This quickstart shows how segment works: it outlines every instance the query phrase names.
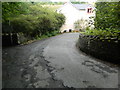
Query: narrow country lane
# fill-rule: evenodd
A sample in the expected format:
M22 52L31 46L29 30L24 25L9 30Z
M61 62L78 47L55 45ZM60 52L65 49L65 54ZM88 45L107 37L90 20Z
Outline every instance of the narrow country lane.
M79 37L79 33L66 33L61 35L60 35L32 43L31 44L22 46L22 45L14 47L4 48L2 53L3 55L3 88L57 88L85 88L118 88L118 67L111 64L98 59L93 58L79 51L76 46L77 41Z
M54 67L55 69L53 72L58 80L62 80L64 85L64 86L78 88L94 87L97 88L114 88L118 86L118 73L117 69L111 68L107 65L102 63L95 59L91 58L90 57L83 54L77 51L76 45L78 38L78 33L71 33L69 34L65 34L62 36L58 38L57 38L48 44L48 45L44 50L44 55L46 60L50 62L49 65L50 66Z

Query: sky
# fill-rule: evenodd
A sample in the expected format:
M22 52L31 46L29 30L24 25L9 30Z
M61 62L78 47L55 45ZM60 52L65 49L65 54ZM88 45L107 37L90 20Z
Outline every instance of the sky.
M24 1L22 2L26 1L30 2L29 1L39 2L43 1L41 2L50 2L48 1L57 2L66 2L73 1L86 2L91 3L96 1L99 2L116 2L120 1L120 0L20 0L21 1ZM0 1L5 2L10 2L15 1L13 2L18 2L20 1L19 0L0 0Z
M65 2L74 1L87 2L92 2L96 0L21 0L22 1L37 1L37 2L41 1L45 2L49 1L56 2ZM18 0L1 0L5 2L6 1L6 2L11 1L16 1L14 2L18 1L20 0Z
M120 1L120 0L51 0L49 1L58 2L66 2L73 1L86 2L92 3L93 2L97 2L95 1L100 2L116 2Z
M71 0L71 1L75 1L88 2L95 2L97 0ZM69 2L70 0L50 0L53 2Z

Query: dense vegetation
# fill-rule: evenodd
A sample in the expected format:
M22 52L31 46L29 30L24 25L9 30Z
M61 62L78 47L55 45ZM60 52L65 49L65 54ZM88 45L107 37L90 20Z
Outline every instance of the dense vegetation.
M43 35L54 34L54 32L58 32L60 28L64 23L65 21L65 17L61 14L59 14L55 12L49 8L50 9L41 6L40 4L24 2L25 3L21 2L3 2L2 5L2 12L3 12L2 16L3 32L4 33L22 33L26 35L28 35L32 37L39 37ZM5 28L8 27L10 28Z
M96 11L95 26L95 30L86 30L85 34L90 35L98 35L102 37L112 38L116 38L120 40L120 2L97 2L96 5Z
M96 15L95 24L96 28L107 29L105 28L110 28L110 29L114 28L119 29L120 27L120 2L98 2L100 3L96 3L96 10L97 8Z

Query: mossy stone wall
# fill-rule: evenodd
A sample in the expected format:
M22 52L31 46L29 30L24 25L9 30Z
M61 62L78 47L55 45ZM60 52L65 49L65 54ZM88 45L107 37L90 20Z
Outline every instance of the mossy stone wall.
M79 37L79 39L77 45L81 51L82 51L95 57L101 59L109 61L116 62L117 64L118 60L120 60L120 41L116 39L110 39L112 40L108 39L101 39L97 36L92 36L80 34Z

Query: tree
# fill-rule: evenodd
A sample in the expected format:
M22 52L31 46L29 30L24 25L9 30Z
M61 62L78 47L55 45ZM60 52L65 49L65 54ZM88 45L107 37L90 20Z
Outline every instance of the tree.
M2 2L2 22L5 23L9 23L9 20L14 17L18 16L18 15L26 13L28 10L28 8L26 3L18 2Z
M3 3L3 8L2 6L3 14L3 34L4 32L7 33L25 33L23 34L28 35L32 37L36 37L46 34L51 33L56 30L57 32L64 23L65 21L65 19L64 15L60 14L58 14L58 13L48 9L49 8L42 7L42 6L38 4L27 3L13 2L15 3L11 2L6 2L8 3ZM6 28L7 26L11 26L9 28L8 27L6 32ZM27 5L24 7L22 6Z

